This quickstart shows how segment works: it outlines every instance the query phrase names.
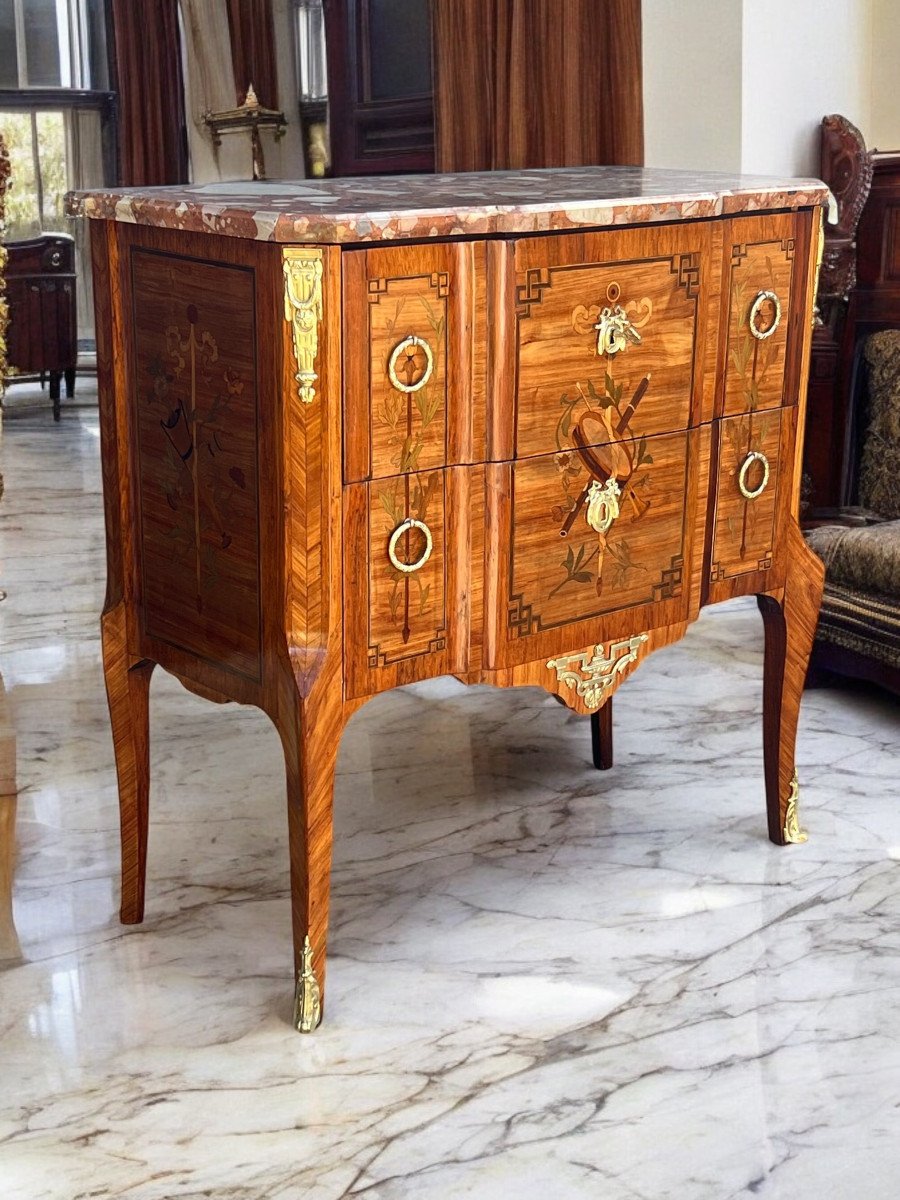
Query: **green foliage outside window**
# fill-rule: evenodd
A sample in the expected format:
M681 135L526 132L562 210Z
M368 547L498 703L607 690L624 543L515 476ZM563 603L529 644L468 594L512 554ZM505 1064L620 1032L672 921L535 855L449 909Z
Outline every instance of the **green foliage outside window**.
M44 231L68 232L68 227L63 208L63 198L68 187L65 116L62 112L23 112L0 112L0 125L10 156L11 184L6 207L6 240L13 241L35 236Z

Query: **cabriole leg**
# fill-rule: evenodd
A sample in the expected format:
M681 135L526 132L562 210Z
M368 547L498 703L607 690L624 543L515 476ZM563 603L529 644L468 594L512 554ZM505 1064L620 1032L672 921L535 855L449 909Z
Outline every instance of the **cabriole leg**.
M127 653L124 610L120 607L103 614L101 627L104 671L112 731L119 793L122 872L120 919L128 925L143 921L145 888L149 807L149 689L154 663L146 660L133 662Z
M342 725L340 692L335 699L320 703L297 697L294 706L278 724L285 754L295 979L294 1026L301 1032L312 1032L321 1021L323 1010L332 844L332 817L335 768Z
M786 553L788 568L782 601L767 595L758 595L758 604L764 620L765 650L763 709L763 731L768 830L771 841L779 845L806 841L806 835L800 828L798 812L798 786L795 765L795 746L800 704L817 622L824 581L824 565L808 547L797 525L792 522L788 531Z

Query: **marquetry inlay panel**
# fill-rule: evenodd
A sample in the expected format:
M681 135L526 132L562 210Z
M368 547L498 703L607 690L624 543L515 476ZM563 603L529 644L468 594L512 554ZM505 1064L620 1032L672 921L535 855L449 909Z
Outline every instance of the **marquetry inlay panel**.
M715 520L710 578L717 581L750 572L768 570L772 567L775 542L777 503L780 480L780 452L783 412L763 410L725 419L719 423L719 439ZM749 497L740 491L742 482Z
M683 596L689 435L681 433L633 439L519 461L507 469L510 487L510 536L504 565L506 638L513 640L580 622L610 612ZM599 478L618 480L617 514L605 533L590 527L587 497L593 482Z
M732 239L727 247L726 282L729 300L724 405L726 415L795 403L798 397L785 394L786 355L791 321L791 299L795 258L795 217L791 214L746 218L730 226L740 239ZM777 326L767 337L755 337L750 326L755 323L758 332L766 334L775 321L774 301L765 294L777 297L780 310ZM760 315L753 317L755 301Z
M716 267L708 253L708 231L701 227L689 230L639 230L525 241L516 246L516 305L515 456L526 457L568 448L575 434L591 442L615 438L626 432L637 437L684 429L700 416L705 345L701 341L700 305L704 281ZM625 331L619 344L608 323L618 320Z
M380 689L379 678L393 679L391 668L408 669L414 678L423 669L434 672L434 661L446 660L448 625L445 541L446 472L438 471L395 476L346 489L348 515L347 571L353 591L346 597L353 614L354 628L365 633L365 643L353 646L353 688L358 694Z
M453 286L453 249L440 246L380 249L349 254L345 280L354 317L346 332L345 352L348 365L346 405L361 436L359 446L348 446L348 479L377 478L440 467L447 463L447 409L450 309Z
M148 635L257 680L260 672L260 574L259 561L255 291L253 271L134 248L131 259L134 296L130 317L135 361L131 408L137 439L136 459L143 626Z

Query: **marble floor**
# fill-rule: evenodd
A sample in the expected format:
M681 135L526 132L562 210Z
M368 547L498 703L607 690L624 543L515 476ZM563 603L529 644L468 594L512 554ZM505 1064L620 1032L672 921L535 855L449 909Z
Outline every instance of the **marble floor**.
M147 919L141 928L117 925L117 807L97 637L104 573L96 414L79 407L55 427L43 409L8 413L2 452L0 663L18 739L17 858L10 934L0 975L0 1197L4 1200L278 1199L631 1200L897 1200L900 1177L900 718L887 697L834 690L806 696L797 750L808 844L779 850L766 841L760 761L761 625L752 602L707 611L682 643L655 654L616 695L616 768L602 775L590 767L588 726L539 690L493 691L443 680L379 697L354 716L342 741L336 795L336 844L327 1023L310 1038L291 1032L289 915L282 776L277 737L260 713L207 705L158 673L152 689L153 784Z

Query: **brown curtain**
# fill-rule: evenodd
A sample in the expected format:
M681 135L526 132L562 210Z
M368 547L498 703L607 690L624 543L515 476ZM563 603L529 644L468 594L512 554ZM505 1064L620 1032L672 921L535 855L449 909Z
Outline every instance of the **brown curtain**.
M118 98L119 146L119 183L125 186L150 186L186 182L188 171L177 0L111 0Z
M274 109L279 108L272 0L226 0L237 103L242 102L251 82L261 105Z
M640 0L433 0L435 83L436 170L453 171L607 164L641 164L643 160L643 129Z

